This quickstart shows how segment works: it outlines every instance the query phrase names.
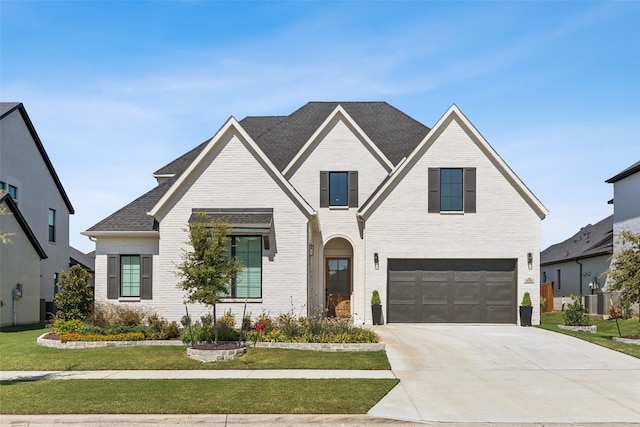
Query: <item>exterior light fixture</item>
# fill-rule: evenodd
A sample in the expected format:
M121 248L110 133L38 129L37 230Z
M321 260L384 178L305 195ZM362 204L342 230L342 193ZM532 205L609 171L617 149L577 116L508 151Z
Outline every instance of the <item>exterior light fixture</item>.
M533 257L531 252L530 251L527 255L527 259L528 267L529 270L532 270L533 266Z
M309 255L310 257L314 256L314 246L313 244L309 244Z
M376 270L380 269L379 268L379 257L378 253L374 253L374 265Z

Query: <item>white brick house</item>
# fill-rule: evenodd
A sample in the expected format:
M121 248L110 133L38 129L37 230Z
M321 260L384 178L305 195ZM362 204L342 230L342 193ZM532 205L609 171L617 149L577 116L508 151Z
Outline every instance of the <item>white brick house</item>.
M159 185L83 233L96 240L96 299L121 304L143 304L172 320L184 315L183 294L177 287L176 267L188 240L186 227L197 210L228 219L235 253L247 267L219 308L241 316L245 302L254 317L264 311L274 314L293 310L294 314L349 313L357 323L371 323L370 301L373 290L380 291L386 322L434 322L517 323L517 307L525 291L530 291L537 309L539 278L539 226L548 211L497 154L454 104L431 130L384 102L310 102L289 116L232 118L210 139L154 173ZM205 311L202 306L188 307L196 317ZM540 318L536 308L534 322Z

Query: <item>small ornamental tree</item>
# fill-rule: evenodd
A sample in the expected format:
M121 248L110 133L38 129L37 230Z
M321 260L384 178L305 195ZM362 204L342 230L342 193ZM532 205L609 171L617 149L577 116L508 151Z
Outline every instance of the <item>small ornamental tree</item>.
M177 266L178 274L181 279L177 287L185 291L187 295L187 301L191 303L197 302L212 307L214 323L214 342L218 343L218 328L216 314L216 305L221 297L229 294L229 287L231 283L244 268L241 262L235 257L231 257L230 242L226 223L209 217L201 211L198 215L198 220L191 222L188 229L189 235L189 243L192 249L183 252L183 262Z
M618 236L622 244L622 249L615 254L607 272L607 290L616 291L621 291L621 296L622 302L629 305L635 303L640 302L640 233L633 233L627 230L622 230ZM639 318L638 331L638 335L640 338L640 320Z
M84 321L93 312L94 297L92 289L88 285L88 281L90 274L84 269L78 265L74 265L69 269L68 273L61 271L58 284L59 291L54 298L56 309L56 319L67 320L77 320Z

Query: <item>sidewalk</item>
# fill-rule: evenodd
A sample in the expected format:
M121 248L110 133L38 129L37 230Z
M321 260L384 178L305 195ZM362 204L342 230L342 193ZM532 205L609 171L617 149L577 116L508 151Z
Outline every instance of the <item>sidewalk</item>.
M286 370L113 370L91 371L0 371L0 381L62 380L67 379L237 379L353 379L395 379L396 377L391 370L334 370L288 369Z

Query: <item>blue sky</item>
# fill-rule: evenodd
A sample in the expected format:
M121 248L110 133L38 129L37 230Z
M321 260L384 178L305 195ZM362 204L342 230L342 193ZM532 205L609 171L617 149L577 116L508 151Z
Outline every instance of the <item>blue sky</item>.
M386 101L430 127L455 102L489 142L551 212L541 225L542 249L611 214L612 185L603 182L640 159L640 2L467 1L235 2L201 1L1 1L0 6L0 100L23 102L77 212L71 218L71 244L86 252L94 245L80 233L156 185L151 173L213 135L229 116L286 115L309 101Z

